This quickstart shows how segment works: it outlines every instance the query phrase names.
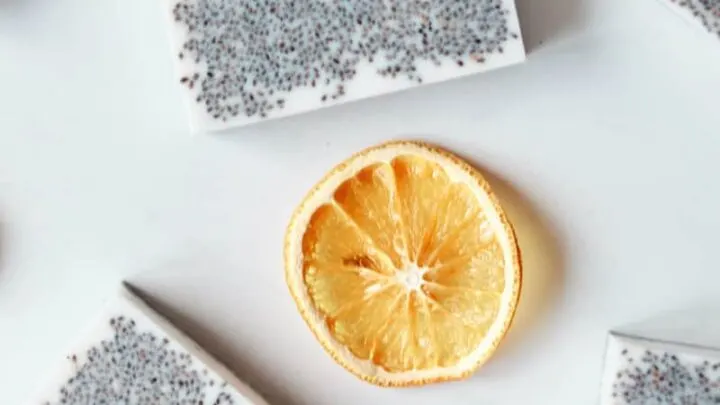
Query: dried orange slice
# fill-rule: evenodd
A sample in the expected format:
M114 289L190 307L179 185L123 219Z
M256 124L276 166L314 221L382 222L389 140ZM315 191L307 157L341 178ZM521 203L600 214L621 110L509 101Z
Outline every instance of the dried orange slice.
M286 280L301 314L324 348L339 363L358 377L380 386L404 386L458 379L468 376L494 352L510 325L519 297L521 274L518 247L511 227L488 184L477 170L448 152L418 142L392 142L360 152L335 168L311 191L296 211L287 231L285 249Z

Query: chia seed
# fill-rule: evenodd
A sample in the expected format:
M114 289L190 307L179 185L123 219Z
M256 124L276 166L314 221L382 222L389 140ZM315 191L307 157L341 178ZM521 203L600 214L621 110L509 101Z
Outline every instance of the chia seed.
M197 356L185 350L185 346L164 333L170 330L156 319L147 315L145 305L132 296L111 307L102 325L98 329L94 339L85 340L82 350L70 353L66 357L68 373L64 373L41 404L46 405L186 405L239 405L249 403L248 398L226 382L218 373L227 373L219 366L209 371L210 364L205 364L206 357L196 350Z
M425 61L439 65L446 63L461 66L468 64L483 64L489 55L501 53L504 45L520 39L509 23L510 11L507 0L359 0L349 1L327 0L174 0L173 20L185 37L177 53L185 64L195 61L190 72L181 81L187 91L191 92L206 115L220 121L231 118L239 113L249 117L266 117L280 110L268 108L298 89L312 89L318 101L344 98L349 92L346 85L356 78L358 69L369 64L376 74L391 80L405 80L416 84L424 82L417 66Z
M679 7L683 10L718 39L720 39L720 0L666 0Z
M678 344L672 344L613 334L608 349L605 375L603 404L622 405L693 405L720 404L720 353L706 355L694 348Z

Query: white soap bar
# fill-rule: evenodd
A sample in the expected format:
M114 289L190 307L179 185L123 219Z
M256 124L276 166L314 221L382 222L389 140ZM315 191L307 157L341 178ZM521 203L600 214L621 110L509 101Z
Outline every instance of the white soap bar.
M174 327L128 290L124 288L119 297L111 302L71 351L67 354L58 370L41 391L38 398L27 404L67 405L266 405L262 399L185 335Z
M525 57L514 0L356 0L170 0L168 14L171 27L171 40L179 85L187 97L192 127L197 131L217 130L309 111L328 106L485 71L521 62Z
M656 340L613 332L608 339L601 393L601 405L647 405L716 404L720 403L720 350L714 348L690 344Z
M714 38L720 40L720 0L660 0L689 23L705 32L709 32Z

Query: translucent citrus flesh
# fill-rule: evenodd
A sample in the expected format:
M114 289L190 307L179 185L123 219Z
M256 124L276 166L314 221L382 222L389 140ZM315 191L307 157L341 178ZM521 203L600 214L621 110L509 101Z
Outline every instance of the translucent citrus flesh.
M390 372L400 372L453 366L476 350L497 317L505 284L503 250L470 186L451 181L441 166L417 156L399 156L389 163L379 163L367 167L341 185L335 192L331 201L320 206L313 214L304 235L302 244L304 281L314 306L323 316L332 335L358 358L368 360Z

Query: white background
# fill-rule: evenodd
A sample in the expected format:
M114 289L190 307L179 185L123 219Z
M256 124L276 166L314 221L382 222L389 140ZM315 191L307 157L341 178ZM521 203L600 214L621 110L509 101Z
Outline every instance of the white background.
M182 91L173 77L162 7L148 0L0 0L0 404L22 404L105 298L125 279L135 282L176 323L276 405L323 404L588 404L597 398L606 330L672 309L720 300L720 270L717 262L720 215L720 43L701 34L654 0L517 0L529 55L527 63L498 71L214 135L189 135ZM394 138L426 139L463 154L487 172L516 226L525 256L525 288L517 321L497 355L469 381L416 389L380 389L356 380L325 355L297 313L284 284L281 252L284 229L295 205L326 170L358 149Z

